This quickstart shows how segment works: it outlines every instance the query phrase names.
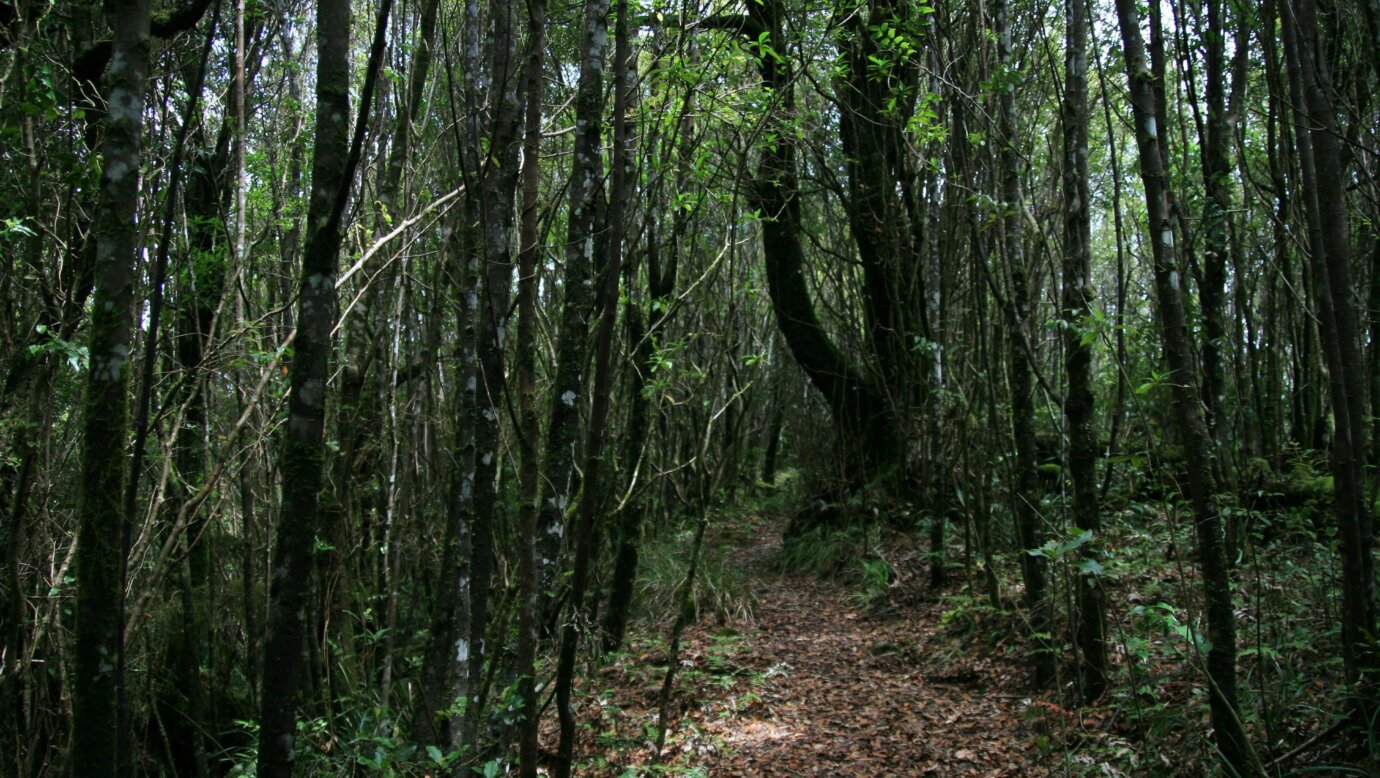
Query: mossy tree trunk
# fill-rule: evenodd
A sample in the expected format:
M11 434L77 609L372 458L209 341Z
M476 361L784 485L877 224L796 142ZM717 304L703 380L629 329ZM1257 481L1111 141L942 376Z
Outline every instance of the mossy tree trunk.
M81 739L81 747L72 751L71 774L75 778L115 776L128 755L120 753L118 700L124 700L121 630L127 523L124 501L128 423L128 377L132 345L134 291L140 254L136 214L139 196L145 90L149 63L150 3L146 0L111 0L105 11L113 34L111 64L107 80L105 125L101 148L103 163L96 220L96 270L93 306L90 313L89 362L85 392L76 568L78 579L74 672L73 728Z
M269 571L269 607L266 615L257 774L263 778L288 778L295 772L297 699L307 670L303 662L307 597L317 541L329 534L320 505L325 461L324 423L336 302L336 284L343 215L364 137L365 121L377 81L392 0L380 4L352 138L349 123L351 9L348 0L319 0L317 10L316 120L311 192L297 306L296 328L289 374L288 417L278 459L282 478L282 506L277 525L272 567Z

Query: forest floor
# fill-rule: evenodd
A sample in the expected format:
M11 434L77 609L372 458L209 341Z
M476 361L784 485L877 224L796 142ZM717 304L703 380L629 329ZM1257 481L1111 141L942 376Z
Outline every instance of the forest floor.
M665 638L648 635L633 640L630 651L596 675L595 687L586 690L579 719L586 727L580 749L584 776L684 775L689 776L1017 776L1046 774L1035 743L1050 714L1026 690L1026 674L1007 648L1020 630L981 630L1006 636L972 647L957 633L943 598L925 591L922 554L902 537L887 543L886 560L897 573L882 607L861 601L855 581L777 573L783 527L776 521L749 516L726 563L735 566L756 602L751 619L721 619L706 613L684 634L665 748L659 766L651 764L658 703L667 657Z

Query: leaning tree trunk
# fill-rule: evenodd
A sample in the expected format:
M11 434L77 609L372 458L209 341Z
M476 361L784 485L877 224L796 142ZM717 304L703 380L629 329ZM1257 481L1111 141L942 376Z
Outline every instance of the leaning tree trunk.
M95 225L97 262L89 344L89 367L85 389L77 551L78 582L74 675L73 728L81 743L72 751L71 774L76 778L114 776L127 755L118 753L120 717L116 699L123 699L121 628L127 517L124 502L129 370L134 312L132 306L140 252L136 216L139 192L144 101L149 57L150 0L113 0L106 8L113 37L106 103L108 110L101 150L104 163Z
M1122 38L1152 246L1154 278L1161 333L1172 386L1176 425L1184 446L1188 490L1195 523L1199 561L1205 592L1210 647L1207 660L1210 705L1215 741L1225 761L1241 775L1258 771L1253 752L1237 712L1236 641L1232 593L1225 553L1221 519L1213 503L1215 489L1209 435L1203 419L1197 377L1193 361L1175 245L1166 160L1162 150L1162 133L1168 130L1159 106L1162 68L1151 69L1140 27L1139 11L1134 0L1117 0L1116 6ZM1153 5L1150 13L1159 14Z
M924 301L913 298L916 248L911 241L918 236L908 222L912 212L906 206L900 181L907 175L905 159L910 152L904 129L914 110L915 96L893 86L897 83L910 83L918 77L920 52L909 3L892 0L868 0L866 14L851 14L840 32L839 44L845 66L835 88L839 104L839 130L848 182L845 208L862 270L864 324L871 356L881 377L887 404L876 409L876 422L887 429L868 428L867 455L877 471L899 463L901 441L895 428L897 419L906 417L923 402L925 375L913 369L915 321ZM877 63L886 61L888 78L878 78Z
M895 426L884 397L854 367L828 334L818 316L806 278L806 261L802 233L796 158L799 144L790 118L794 111L793 76L783 31L783 8L778 0L750 3L745 17L719 17L704 21L701 27L726 27L744 35L757 48L756 59L762 85L768 89L774 102L766 115L764 133L774 138L761 149L759 166L750 194L751 203L761 216L760 227L768 290L776 320L793 358L826 401L844 446L851 481L859 482L877 469L879 456L894 451Z

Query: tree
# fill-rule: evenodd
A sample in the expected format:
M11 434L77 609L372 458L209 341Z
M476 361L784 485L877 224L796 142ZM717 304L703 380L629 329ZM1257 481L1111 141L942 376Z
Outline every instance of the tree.
M628 6L627 0L619 0L615 35L614 72L615 105L608 247L595 300L595 309L599 315L595 335L593 403L587 427L583 478L575 530L575 551L572 568L569 601L570 614L562 629L555 683L557 708L560 725L560 738L554 774L559 778L569 778L576 732L571 700L574 667L594 550L595 524L603 497L604 450L610 411L613 366L612 353L622 261L626 211L628 74L630 56ZM586 37L597 44L590 47L591 55L597 48L598 34Z
M1211 645L1208 651L1207 674L1211 687L1209 697L1217 746L1227 764L1240 773L1259 769L1237 709L1235 616L1220 516L1213 502L1215 490L1208 433L1204 424L1183 301L1182 275L1178 266L1162 133L1169 131L1162 109L1163 59L1159 44L1162 33L1158 10L1152 7L1149 16L1156 56L1153 63L1147 57L1139 12L1134 2L1117 0L1116 7L1120 26L1151 239L1159 326L1173 389L1174 421L1184 448L1187 487L1196 533L1198 554L1207 606L1208 635Z
M349 41L351 8L347 0L319 0L316 12L318 33L315 140L307 241L303 253L292 361L289 370L288 420L279 459L283 478L282 511L278 520L265 628L264 667L262 679L258 774L270 778L292 775L298 750L296 716L302 677L306 595L316 543L330 528L323 526L320 508L325 448L323 439L328 371L335 314L336 279L341 241L341 223L363 140L366 112L371 104L392 0L381 3L353 137L349 134Z
M1314 2L1307 0L1282 11L1282 31L1294 102L1301 115L1296 137L1309 233L1309 248L1314 290L1320 315L1319 329L1327 358L1334 425L1331 461L1336 487L1335 497L1342 549L1342 607L1343 652L1349 682L1361 684L1359 712L1366 717L1373 708L1367 701L1374 686L1377 663L1375 644L1375 580L1373 562L1373 518L1365 503L1365 470L1366 447L1364 371L1358 345L1360 331L1353 305L1349 229L1335 112L1328 95L1332 93L1327 55L1320 43Z
M1068 469L1073 488L1073 514L1075 525L1084 532L1100 533L1102 528L1096 477L1097 443L1091 375L1092 351L1089 334L1092 296L1090 230L1091 197L1088 184L1088 104L1087 67L1088 8L1084 0L1066 0L1065 90L1062 109L1064 237L1062 306L1067 387L1063 405L1068 427ZM1082 660L1081 691L1085 700L1097 700L1107 689L1108 662L1106 652L1106 604L1096 555L1089 553L1080 564L1077 582L1077 611L1074 630Z
M1014 507L1021 553L1021 566L1032 633L1036 635L1032 661L1035 687L1044 689L1054 682L1055 658L1047 645L1053 628L1053 616L1047 588L1047 559L1034 551L1044 545L1042 521L1037 510L1035 413L1033 391L1033 369L1027 329L1034 294L1025 256L1023 227L1025 215L1018 144L1013 48L1009 6L1005 0L998 0L993 12L998 50L997 72L994 77L998 92L997 129L1000 209L1002 229L1002 251L1010 276L1009 298L1006 303L1010 380L1012 437L1015 452Z
M128 375L132 348L134 287L139 257L137 213L141 165L145 85L149 64L150 3L146 0L127 0L107 5L107 18L112 29L111 58L105 101L108 108L101 147L103 164L96 222L96 266L83 420L83 446L77 572L79 577L73 727L83 735L83 747L72 754L72 776L115 776L129 756L118 751L120 714L117 705L126 700L123 673L123 595L129 519L125 505L125 442L128 429Z
M788 44L783 35L783 9L778 1L750 5L747 17L709 19L704 25L733 29L746 37L755 58L762 85L772 102L764 121L764 136L770 139L763 147L749 200L760 216L764 265L774 314L789 351L828 405L838 432L851 480L858 481L872 472L896 450L890 438L896 430L885 401L831 339L818 318L806 280L796 162L799 145L789 119L795 111L794 80Z
M519 613L516 672L523 707L519 759L522 778L537 778L539 707L536 680L541 609L540 574L536 559L540 485L539 418L537 408L536 365L537 293L538 289L540 164L546 13L544 0L529 0L528 48L523 87L527 98L522 161L522 191L518 280L518 328L515 367L517 374L518 404L519 479L518 516Z
M589 320L594 308L594 262L604 228L599 219L604 205L601 145L603 102L603 76L608 38L609 0L587 0L584 6L579 77L575 100L575 123L562 288L563 293L555 375L543 459L543 476L550 489L542 503L538 529L539 556L544 590L551 592L567 529L567 516L578 489L577 471L580 409L587 395L585 377L588 358ZM548 616L554 618L554 610L548 606Z

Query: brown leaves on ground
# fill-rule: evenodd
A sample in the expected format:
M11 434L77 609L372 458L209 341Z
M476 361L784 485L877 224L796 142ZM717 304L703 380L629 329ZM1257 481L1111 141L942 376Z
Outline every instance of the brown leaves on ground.
M1021 776L1046 774L1030 745L1035 734L1026 722L1032 701L1023 690L1024 674L989 647L962 648L940 627L943 605L937 599L912 597L883 615L868 615L852 597L850 586L839 581L775 574L768 564L780 541L779 528L760 521L757 538L739 555L753 581L759 603L753 624L718 625L705 618L685 634L663 764L679 768L676 773L715 776ZM651 763L657 696L665 669L665 653L642 647L599 675L579 714L587 727L581 747L584 776L638 775Z

